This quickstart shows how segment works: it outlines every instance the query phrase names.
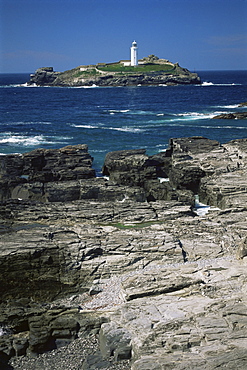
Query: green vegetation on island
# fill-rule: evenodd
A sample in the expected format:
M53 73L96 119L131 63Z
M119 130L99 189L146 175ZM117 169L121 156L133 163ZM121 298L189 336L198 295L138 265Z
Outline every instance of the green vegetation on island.
M96 68L104 72L110 72L137 73L146 73L159 71L160 72L167 72L172 73L175 69L175 67L170 64L156 64L152 63L144 64L136 66L125 66L118 63L115 64L114 64L98 67Z

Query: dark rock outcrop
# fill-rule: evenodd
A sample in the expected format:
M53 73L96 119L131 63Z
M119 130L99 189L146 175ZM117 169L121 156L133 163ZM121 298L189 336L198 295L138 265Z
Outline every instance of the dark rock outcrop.
M239 104L239 107L243 107L247 106L247 102L243 102Z
M225 113L218 115L214 116L213 119L247 119L247 112L236 112L234 113Z
M66 185L70 181L84 179L95 178L95 172L91 167L93 159L88 153L88 149L87 145L77 145L75 146L69 146L59 149L38 149L22 155L8 155L0 157L0 181L1 185L0 200L12 198L17 199L30 199L44 201L49 199L49 184L59 182L61 184L66 181ZM75 186L70 190L68 185L67 187L67 193L70 192L72 197L68 197L68 200L78 199L78 192Z
M35 84L39 86L43 86L50 85L55 81L58 76L59 76L60 72L55 72L53 71L53 67L43 67L36 70L35 73L30 75L30 84Z

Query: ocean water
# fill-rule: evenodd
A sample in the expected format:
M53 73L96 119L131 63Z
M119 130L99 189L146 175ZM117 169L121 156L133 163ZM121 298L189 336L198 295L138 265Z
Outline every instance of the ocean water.
M247 120L228 120L210 119L215 115L228 112L246 111L247 107L239 108L238 104L247 100L247 71L200 71L199 75L203 81L202 85L181 86L113 87L71 88L26 86L29 74L0 74L1 113L0 118L0 154L17 153L24 153L39 147L46 148L56 148L73 144L88 144L89 152L94 158L94 167L99 174L106 154L110 151L126 149L145 148L148 155L154 154L166 149L170 138L193 136L203 136L211 139L215 139L222 143L239 138L247 138Z

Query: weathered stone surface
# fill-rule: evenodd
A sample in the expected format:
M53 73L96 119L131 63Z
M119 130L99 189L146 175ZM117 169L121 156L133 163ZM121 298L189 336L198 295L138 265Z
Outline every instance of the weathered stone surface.
M133 362L132 369L150 368L155 369L172 368L176 367L180 369L193 368L200 366L205 369L212 369L216 366L223 368L228 365L231 370L237 363L243 370L247 362L246 350L246 332L245 328L247 316L245 295L246 287L246 278L245 267L234 260L212 259L201 264L196 262L179 266L167 266L165 270L152 270L141 273L138 280L139 284L131 284L130 280L122 287L125 293L131 288L133 300L131 300L113 313L111 319L132 333L132 346ZM178 277L183 277L184 286L173 286L173 290L150 296L149 286L152 290L155 278L167 278L172 271ZM195 284L189 279L200 277L202 281ZM143 288L143 298L138 298L138 292ZM171 286L174 280L170 275L171 279L165 283ZM239 276L244 285L239 286ZM137 292L135 297L133 291Z
M102 353L87 358L83 365L85 369L91 366L109 366L109 355L118 360L131 356L131 369L185 369L246 368L247 325L246 222L246 181L247 139L237 140L221 145L214 141L199 137L186 138L172 139L168 151L160 155L149 157L143 152L125 152L110 154L107 161L110 180L96 178L41 182L24 182L20 184L30 194L29 184L38 193L43 189L44 201L9 199L0 203L1 226L0 255L0 359L6 363L11 356L27 354L33 356L52 348L59 348L81 335L98 334ZM2 171L14 180L23 175L24 157L17 156L18 164L15 170L10 157L3 162ZM191 206L196 190L201 200L218 207L198 218ZM29 156L26 166L30 168L44 168L41 160L32 161L39 156ZM128 176L131 165L135 174L132 181ZM111 175L125 184L113 183ZM159 182L159 177L168 177L169 181ZM151 167L154 178L149 178L150 173L146 168Z

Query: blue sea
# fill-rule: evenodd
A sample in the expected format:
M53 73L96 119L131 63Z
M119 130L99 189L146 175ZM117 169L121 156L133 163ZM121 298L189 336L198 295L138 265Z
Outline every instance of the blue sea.
M247 101L247 71L199 71L198 73L202 80L202 85L176 86L99 87L85 88L47 87L27 86L29 74L0 74L1 115L0 120L0 154L17 153L24 153L39 147L46 148L56 148L76 144L88 144L89 152L94 158L94 167L99 174L103 164L106 153L110 151L138 148L145 148L148 156L167 149L169 138L193 136L203 136L223 143L234 139L247 138L247 120L228 120L212 119L213 115L229 112L247 111L247 107L239 108L237 104Z

